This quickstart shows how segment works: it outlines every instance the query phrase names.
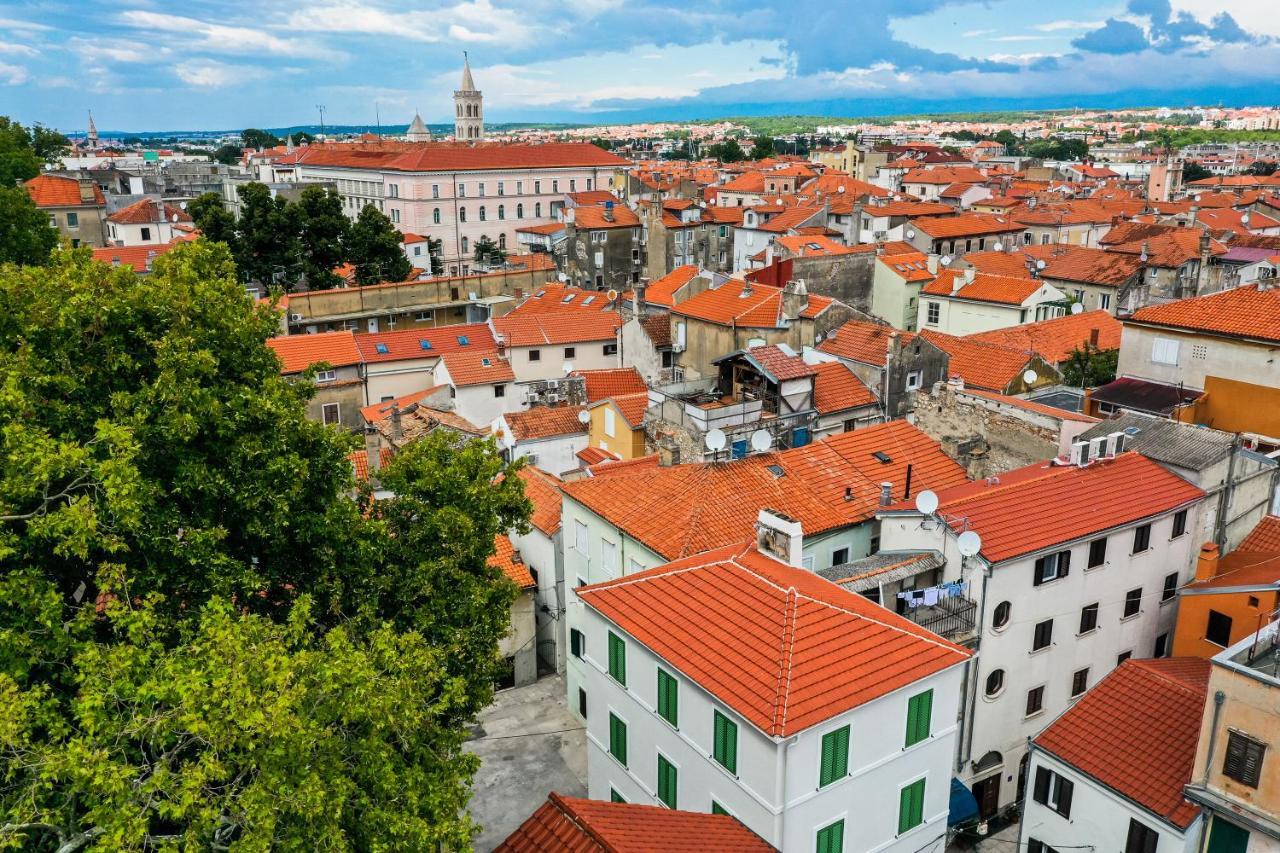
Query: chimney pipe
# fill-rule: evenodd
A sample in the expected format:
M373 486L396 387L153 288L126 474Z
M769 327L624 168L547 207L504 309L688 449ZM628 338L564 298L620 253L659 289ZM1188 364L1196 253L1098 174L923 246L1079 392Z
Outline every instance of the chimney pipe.
M880 485L881 489L880 500L880 506L889 506L892 502L892 482L882 482Z
M1201 546L1196 565L1195 576L1196 581L1207 580L1216 576L1218 569L1220 554L1219 546L1212 542L1206 542Z
M908 463L906 471L906 477L903 496L903 500L907 500L910 499L911 493L913 467L912 463Z
M401 418L401 411L398 404L393 403L390 409L391 435L393 443L399 442L402 437Z

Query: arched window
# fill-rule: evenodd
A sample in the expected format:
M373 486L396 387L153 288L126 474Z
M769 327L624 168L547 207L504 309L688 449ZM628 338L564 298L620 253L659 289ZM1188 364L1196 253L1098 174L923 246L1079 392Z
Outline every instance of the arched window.
M516 219L523 219L524 215L523 206L522 204L517 204L516 211Z
M466 208L462 206L459 210L459 221L464 223L467 221Z
M985 695L989 698L997 696L1001 693L1004 687L1005 673L1003 669L996 669L991 672L986 679L985 688Z
M486 207L482 205L479 208L478 214L478 218L480 222L486 221L487 217L486 211Z
M540 202L536 202L534 210L534 218L542 218L541 204Z
M468 238L464 236L461 240L461 252L464 256L468 253L469 249L469 242Z
M434 208L432 216L433 224L440 224L441 220L441 213L439 208Z
M996 630L1000 630L1007 626L1010 617L1011 609L1011 602L1007 601L1002 601L996 607L993 614L992 627Z
M505 205L499 204L497 209L498 219L503 221L505 218Z
M507 242L505 233L499 235L498 244L499 248L505 250L506 248Z

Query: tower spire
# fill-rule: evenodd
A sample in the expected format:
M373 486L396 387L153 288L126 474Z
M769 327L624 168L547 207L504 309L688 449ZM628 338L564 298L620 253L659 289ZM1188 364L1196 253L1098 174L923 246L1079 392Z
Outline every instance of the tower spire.
M462 77L460 91L465 92L475 92L475 86L469 64L469 59L467 51L463 51L464 55L464 68L462 73Z
M482 93L476 89L469 64L469 56L464 50L464 67L462 72L461 87L454 92L455 108L455 140L460 141L478 141L484 138L483 107Z
M87 138L91 144L96 145L98 141L98 134L91 110L88 113Z

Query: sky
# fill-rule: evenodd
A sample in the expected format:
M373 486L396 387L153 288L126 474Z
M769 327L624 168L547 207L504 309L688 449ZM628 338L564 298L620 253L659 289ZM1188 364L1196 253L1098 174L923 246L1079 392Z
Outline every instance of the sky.
M468 51L489 122L520 121L622 122L754 114L808 113L846 116L983 109L1276 104L1280 101L1280 21L1272 0L985 0L696 0L217 0L180 4L155 0L0 0L0 114L78 133L92 110L99 130L141 131L283 127L319 123L321 105L327 124L406 124L417 110L428 123L452 121L452 92L459 82L462 52Z

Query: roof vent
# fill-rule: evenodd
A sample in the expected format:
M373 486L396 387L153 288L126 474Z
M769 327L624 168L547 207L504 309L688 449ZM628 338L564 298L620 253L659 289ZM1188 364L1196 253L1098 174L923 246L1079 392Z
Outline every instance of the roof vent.
M892 482L882 482L880 485L881 490L879 502L881 506L889 506L892 502Z
M892 462L892 457L888 454L882 451L874 451L871 455L882 464L888 464Z
M771 464L765 467L776 478L784 477L784 471L781 466L775 464Z

